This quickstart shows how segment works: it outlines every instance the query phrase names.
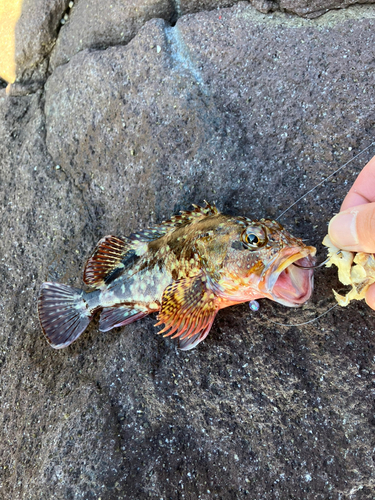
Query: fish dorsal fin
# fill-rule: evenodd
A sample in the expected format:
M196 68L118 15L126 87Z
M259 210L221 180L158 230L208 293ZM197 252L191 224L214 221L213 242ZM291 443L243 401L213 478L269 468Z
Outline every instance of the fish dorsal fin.
M102 286L106 281L106 279L114 270L125 267L123 263L124 258L129 251L132 252L132 250L128 243L121 239L114 236L108 235L101 239L98 243L91 257L87 260L84 271L83 280L87 285L98 287Z
M188 348L190 338L195 342L193 347L207 336L219 308L217 297L214 292L214 286L206 275L202 274L194 277L189 277L175 281L165 289L162 298L161 310L158 316L158 322L155 327L164 323L165 327L158 334L168 331L164 336L170 336L174 334L172 338L178 337L185 340L184 347Z
M131 241L134 248L137 248L137 243L140 243L139 247L143 243L147 243L155 240L165 235L169 231L170 227L161 225L152 227L147 229L136 232L131 234L127 239Z
M179 215L172 216L169 222L168 220L165 224L170 224L174 227L180 226L179 227L189 224L198 218L205 216L210 216L219 215L220 213L216 206L212 204L212 205L205 201L206 205L205 207L200 207L194 204L193 203L194 210L190 211L181 211Z
M170 220L163 221L161 224L131 234L128 238L134 248L137 248L136 243L139 243L138 247L141 248L143 243L148 243L162 237L171 231L179 227L182 227L191 223L198 218L220 214L219 210L215 206L206 202L206 207L200 207L193 204L194 209L191 211L180 211L179 215L172 216Z

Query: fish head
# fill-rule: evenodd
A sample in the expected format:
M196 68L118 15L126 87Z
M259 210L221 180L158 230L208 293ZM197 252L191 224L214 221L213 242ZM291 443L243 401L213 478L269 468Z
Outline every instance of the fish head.
M228 273L221 281L228 303L237 301L241 302L258 298L268 298L286 306L293 307L299 306L309 299L313 290L313 269L304 269L297 266L311 267L316 263L314 258L316 251L314 247L305 245L302 240L293 236L287 231L278 222L270 220L252 221L246 218L246 223L238 230L227 256L225 266Z

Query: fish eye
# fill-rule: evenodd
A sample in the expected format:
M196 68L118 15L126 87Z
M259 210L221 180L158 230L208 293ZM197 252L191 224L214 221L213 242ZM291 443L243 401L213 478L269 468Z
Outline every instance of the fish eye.
M253 233L249 233L251 234L246 235L247 242L252 245L257 245L259 241L259 238Z
M260 227L248 227L242 234L242 240L245 245L250 249L257 249L263 247L267 242L267 237L264 230Z

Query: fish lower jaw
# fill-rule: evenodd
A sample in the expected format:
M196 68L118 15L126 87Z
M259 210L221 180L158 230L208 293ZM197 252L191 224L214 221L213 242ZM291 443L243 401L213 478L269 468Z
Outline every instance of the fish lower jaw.
M290 307L298 307L307 301L311 296L313 289L313 270L304 270L297 267L292 264L281 272L276 281L271 291L272 299L277 302Z
M310 299L312 292L312 288L305 293L301 294L298 296L289 296L277 293L278 292L273 291L271 294L271 298L276 302L288 307L298 307L302 305L308 300Z
M287 266L283 265L279 266L277 270L269 280L268 284L270 288L269 292L272 300L289 307L298 307L307 301L311 296L313 289L313 269L302 269L297 265L310 266L314 264L314 260L312 255L302 256L298 259L298 254L290 257Z

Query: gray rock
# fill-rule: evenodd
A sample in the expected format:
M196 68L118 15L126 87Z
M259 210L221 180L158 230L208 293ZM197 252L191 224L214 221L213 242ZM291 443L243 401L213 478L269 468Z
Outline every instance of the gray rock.
M296 14L303 17L314 18L319 16L333 9L342 9L357 4L369 4L374 3L373 0L312 0L314 1L306 0L279 0L279 8L284 11Z
M51 57L51 68L64 64L75 54L85 49L92 48L102 48L114 45L124 45L129 42L146 22L153 18L161 18L169 22L174 22L183 15L221 7L229 7L236 3L236 0L183 0L179 1L167 0L127 0L126 2L118 0L111 2L110 6L100 0L82 0L73 7L68 20L62 29Z
M175 0L176 9L178 16L199 12L205 10L210 10L223 8L232 6L242 0Z
M81 0L70 5L69 0L37 1L24 0L21 15L16 27L16 67L17 83L23 85L13 89L14 95L24 95L35 91L35 86L42 87L48 72L57 66L66 63L75 54L84 49L92 48L96 49L116 45L128 43L145 23L152 18L160 18L173 23L183 15L209 10L233 6L239 0L128 0L124 1L114 0L108 4L99 0ZM303 0L250 0L254 7L264 13L280 10L306 17L317 17L331 9L345 8L356 3L373 3L373 0L316 0L312 2ZM47 58L52 51L51 58Z
M50 52L56 40L58 30L60 25L60 21L68 4L68 0L24 0L22 6L22 12L16 26L15 35L15 47L16 75L17 81L44 80L46 74L48 62L46 57Z
M81 51L53 71L44 88L31 94L8 98L0 88L1 283L0 305L3 321L0 330L0 497L26 499L55 499L232 498L366 499L374 496L373 390L375 345L374 312L361 303L333 310L315 322L295 327L325 312L334 302L331 289L339 287L335 269L317 271L315 296L302 309L291 310L264 300L258 314L251 313L246 304L220 311L209 337L192 352L177 351L173 341L156 336L153 317L104 334L99 332L96 320L76 343L64 350L53 351L42 337L35 308L39 286L46 279L82 286L81 270L96 242L105 234L126 235L207 199L229 214L276 217L302 195L372 142L374 130L373 58L375 13L373 7L354 7L308 20L277 12L265 16L243 1L231 8L180 17L174 28L161 19L148 21L128 44ZM280 218L292 231L317 245L319 254L328 223L358 172L375 151L373 146L327 183L323 184Z
M51 58L51 68L66 63L73 55L86 48L103 48L113 45L124 45L129 42L146 22L153 18L162 18L170 22L176 14L173 0L128 0L124 1L120 0L113 1L109 4L98 0L80 0L72 9L68 21L62 28Z

